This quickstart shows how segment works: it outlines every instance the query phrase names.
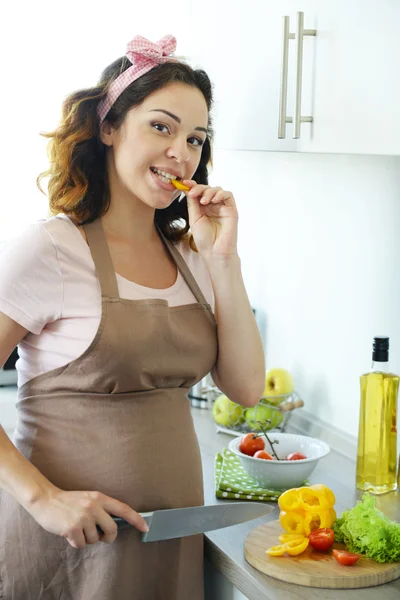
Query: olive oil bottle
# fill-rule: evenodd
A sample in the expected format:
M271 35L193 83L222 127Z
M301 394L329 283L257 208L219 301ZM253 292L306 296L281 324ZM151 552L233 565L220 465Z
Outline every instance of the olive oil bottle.
M367 490L374 494L380 494L395 490L397 486L396 476L397 464L397 401L399 386L399 377L389 372L389 337L375 337L373 342L372 365L370 372L360 377L360 390L361 394L356 475L356 487L361 490Z

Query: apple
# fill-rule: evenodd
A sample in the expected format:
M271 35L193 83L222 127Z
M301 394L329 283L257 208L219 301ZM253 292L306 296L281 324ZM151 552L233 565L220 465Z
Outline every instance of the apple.
M255 407L249 408L245 411L245 418L248 425L255 431L262 431L261 427L258 421L261 421L262 426L265 430L269 430L278 427L282 422L284 418L284 415L272 405L258 403ZM271 424L266 420L271 419Z
M245 415L246 408L232 401L225 395L222 394L215 399L212 408L212 415L216 424L226 427L231 427L245 423Z
M263 396L268 398L270 403L275 404L279 404L285 400L285 398L279 398L279 396L288 395L294 391L294 385L292 376L287 370L280 368L274 368L267 371Z

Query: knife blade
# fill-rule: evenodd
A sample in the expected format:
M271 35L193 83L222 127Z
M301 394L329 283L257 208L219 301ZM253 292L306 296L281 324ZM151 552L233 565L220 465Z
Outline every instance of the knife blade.
M184 508L159 510L152 512L140 513L149 526L149 531L142 533L142 541L147 542L164 540L188 536L227 527L254 519L266 515L275 508L265 503L231 502L233 503L188 507ZM120 530L132 526L122 518L112 516ZM98 530L102 533L98 525Z

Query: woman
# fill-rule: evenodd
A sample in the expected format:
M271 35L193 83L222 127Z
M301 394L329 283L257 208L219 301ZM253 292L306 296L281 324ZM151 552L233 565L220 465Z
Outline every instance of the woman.
M147 525L138 512L203 504L201 461L186 391L210 371L217 386L233 400L248 407L257 403L264 388L264 359L261 341L243 284L237 248L237 211L232 193L207 185L207 167L211 154L210 108L212 103L210 82L206 74L172 58L176 40L170 35L154 44L138 36L128 46L127 55L105 69L98 87L74 93L65 100L60 126L50 134L49 198L52 217L32 225L19 239L9 244L0 257L0 365L4 362L15 346L19 346L18 422L12 443L0 429L0 594L1 600L170 600L203 599L202 536L143 544L140 538ZM122 517L134 527L118 532L111 515ZM169 182L176 177L190 189L184 196Z

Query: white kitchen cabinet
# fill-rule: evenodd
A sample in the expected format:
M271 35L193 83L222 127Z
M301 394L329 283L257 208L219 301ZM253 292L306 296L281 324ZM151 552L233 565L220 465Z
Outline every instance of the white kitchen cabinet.
M191 62L204 68L214 83L215 102L214 123L216 131L215 147L223 149L400 155L400 120L396 117L400 103L400 82L397 74L400 62L400 42L397 34L400 24L400 2L396 0L330 0L282 0L278 2L270 0L205 0L200 3L192 0L191 13L193 35L188 46ZM295 34L298 11L304 12L304 28L316 31L316 35L304 37L302 104L301 116L313 116L313 123L302 123L300 139L293 139L293 124L287 123L285 139L278 139L279 100L282 72L283 16L290 15L290 32ZM287 117L293 117L296 82L296 40L290 39L289 47Z

